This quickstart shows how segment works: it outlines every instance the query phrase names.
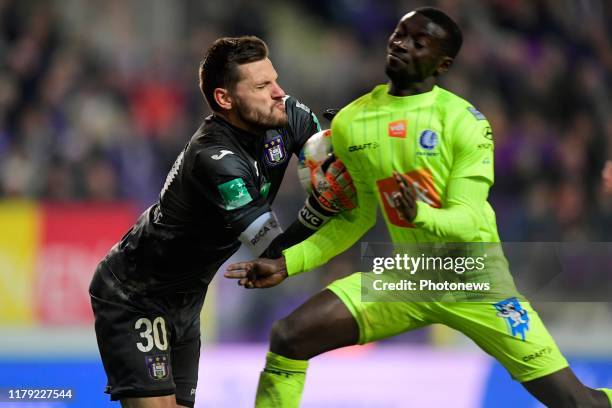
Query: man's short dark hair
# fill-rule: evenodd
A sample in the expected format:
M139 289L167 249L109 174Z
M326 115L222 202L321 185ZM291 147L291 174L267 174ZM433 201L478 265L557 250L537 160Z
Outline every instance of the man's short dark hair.
M199 69L199 86L209 105L213 111L220 111L221 109L214 98L214 89L221 88L231 90L241 78L237 69L239 65L259 61L265 59L268 55L268 48L264 41L255 36L242 36L240 37L223 37L214 41L207 51L203 60L201 61Z
M423 15L442 28L447 33L447 38L445 42L444 50L447 55L452 58L455 58L461 48L463 39L461 30L454 20L441 10L431 7L421 7L414 10Z

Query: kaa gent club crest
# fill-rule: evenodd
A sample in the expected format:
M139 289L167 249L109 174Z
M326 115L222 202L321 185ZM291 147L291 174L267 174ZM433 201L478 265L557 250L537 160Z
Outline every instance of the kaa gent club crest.
M264 145L264 151L266 162L271 166L275 166L285 161L286 156L286 152L283 141L281 135L278 135L267 141Z

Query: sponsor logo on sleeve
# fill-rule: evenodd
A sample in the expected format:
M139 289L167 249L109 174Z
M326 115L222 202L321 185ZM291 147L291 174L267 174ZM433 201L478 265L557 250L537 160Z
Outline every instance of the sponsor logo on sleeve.
M241 207L252 201L252 197L250 195L243 179L241 178L236 178L225 183L219 184L217 187L223 200L226 210L233 210Z
M277 222L276 219L271 219L259 229L253 238L251 238L250 242L253 246L257 245L258 242L268 234L268 232L274 229L278 229L279 227Z
M489 140L493 140L493 136L491 127L486 127L483 132L484 139L485 138Z
M399 120L391 122L388 125L388 136L390 137L405 138L407 133L407 124L408 124L407 120Z
M472 107L468 107L467 110L478 120L486 120L486 117L479 111L476 108Z

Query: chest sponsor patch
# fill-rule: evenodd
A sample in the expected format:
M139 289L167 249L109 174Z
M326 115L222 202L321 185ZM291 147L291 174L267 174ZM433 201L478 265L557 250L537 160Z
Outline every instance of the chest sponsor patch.
M279 135L270 139L264 143L264 153L265 159L267 164L271 166L275 166L280 164L284 162L287 156L286 150L284 144L282 137Z
M408 123L407 120L399 120L391 122L388 125L388 136L390 137L405 138L407 133L407 127Z
M435 188L433 177L428 169L413 171L405 174L416 194L417 199L435 208L441 208L441 202L440 197ZM400 227L413 228L414 224L408 222L396 208L392 197L393 193L399 191L399 188L393 177L389 177L376 182L383 206L388 219L392 224Z
M218 185L217 187L223 200L225 209L230 210L236 209L241 207L252 201L252 198L249 193L243 178L237 178Z

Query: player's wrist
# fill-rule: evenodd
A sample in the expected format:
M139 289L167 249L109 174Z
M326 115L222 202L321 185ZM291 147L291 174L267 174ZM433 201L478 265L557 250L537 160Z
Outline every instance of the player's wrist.
M417 200L415 203L416 205L416 215L411 222L417 226L421 227L425 226L430 216L430 210L432 207L425 203Z
M303 265L303 253L300 247L304 244L302 243L289 248L288 248L283 251L282 259L284 263L286 272L288 277L301 273L304 270Z
M287 266L286 261L284 256L282 256L276 260L277 264L278 269L279 268L278 272L285 280L289 275L287 270Z

